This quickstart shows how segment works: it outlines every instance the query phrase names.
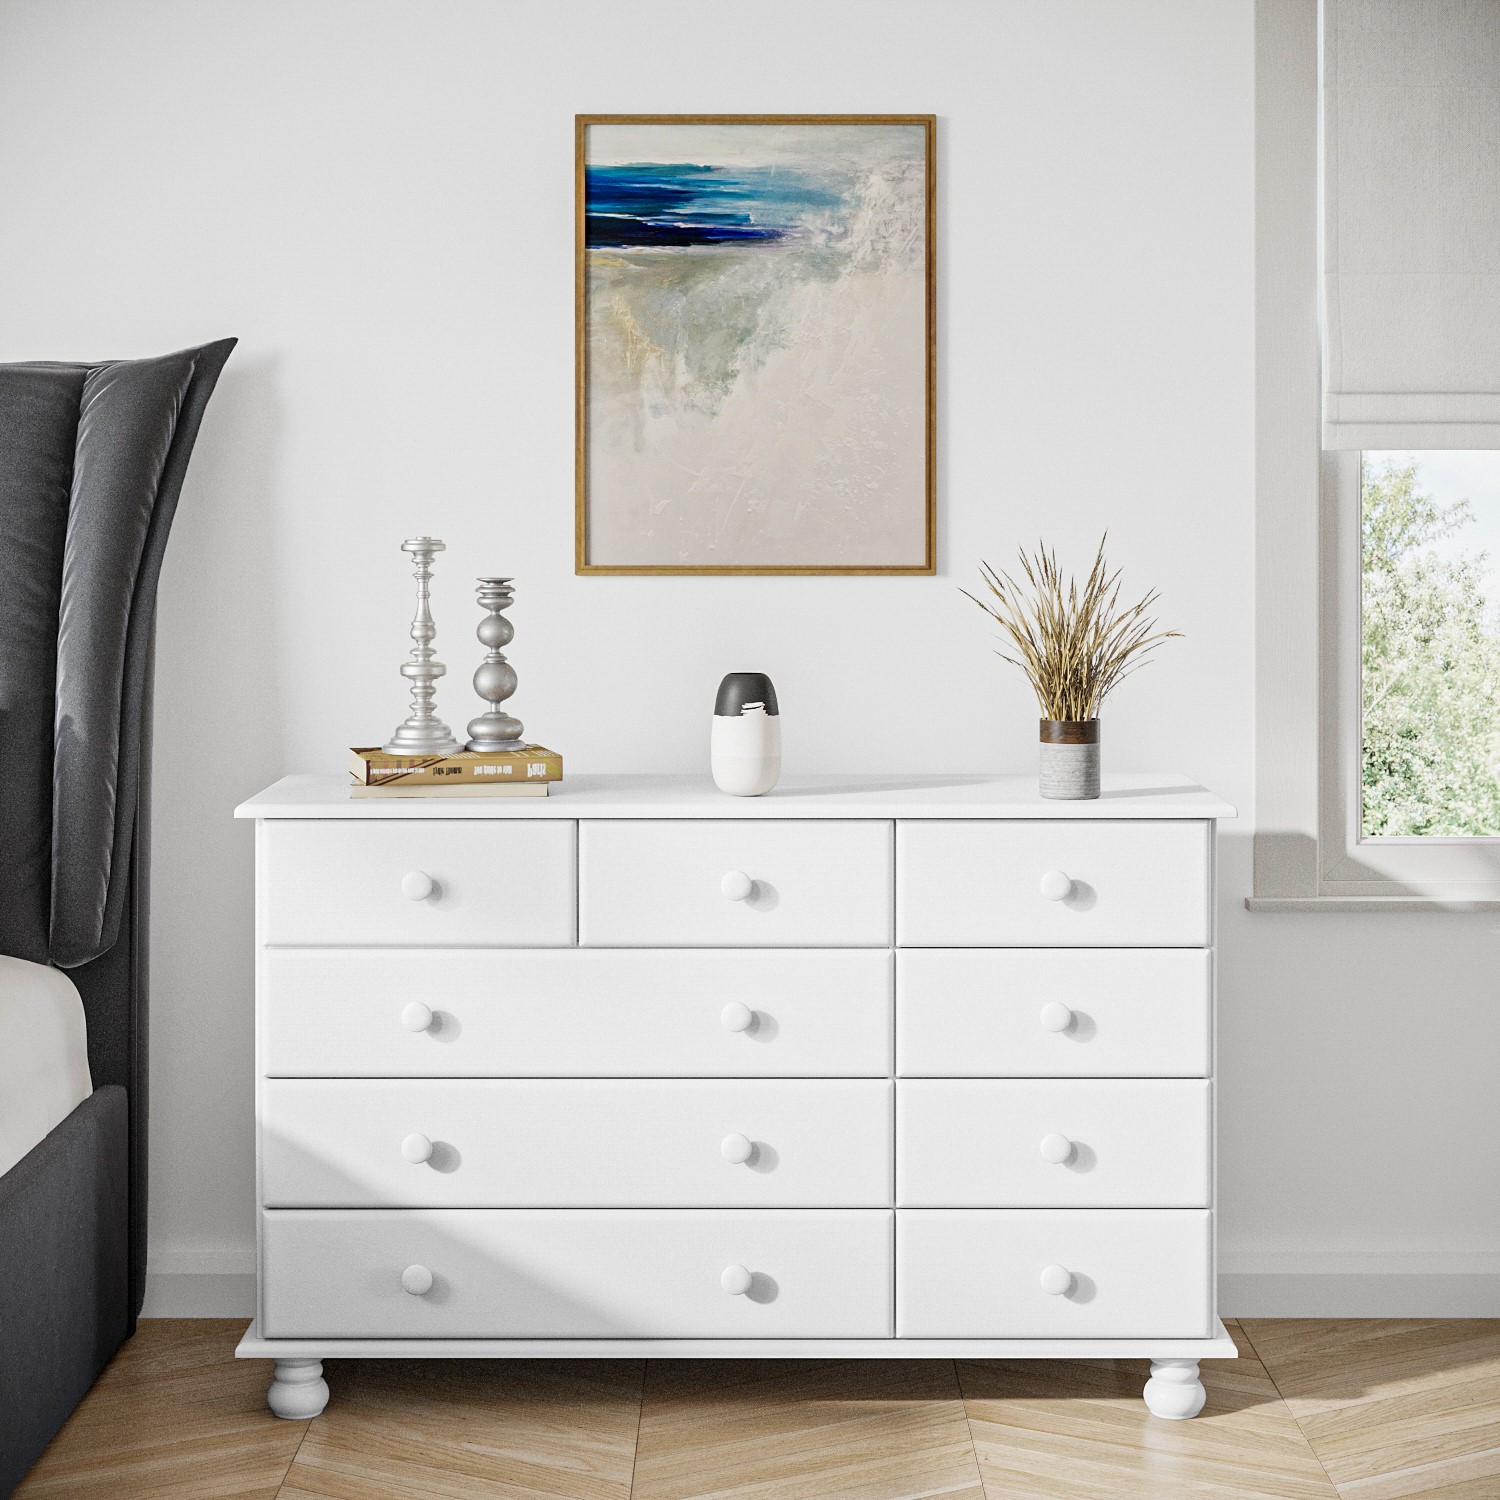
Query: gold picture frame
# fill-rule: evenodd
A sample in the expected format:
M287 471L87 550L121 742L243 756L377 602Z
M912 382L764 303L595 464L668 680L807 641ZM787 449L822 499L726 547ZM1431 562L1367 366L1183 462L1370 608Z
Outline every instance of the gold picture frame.
M576 322L575 433L576 437L575 572L580 575L699 576L732 575L801 575L900 576L933 575L936 571L936 241L935 115L923 114L837 115L634 115L602 114L575 117L575 314ZM597 561L591 543L590 364L589 132L593 127L657 127L773 126L777 132L756 139L777 142L818 140L816 136L788 132L791 127L916 127L920 130L921 204L913 215L908 201L906 210L921 238L921 286L913 288L911 265L904 264L903 306L908 325L919 303L924 330L915 350L899 350L906 391L912 389L914 353L921 359L921 411L915 414L905 405L909 429L901 457L909 468L920 453L922 469L920 492L906 499L905 488L889 505L889 530L912 555L893 562L872 561L867 557L849 562L737 561ZM636 220L629 213L611 214L595 222L629 224L620 235L672 234L689 237L682 243L623 238L610 246L609 266L628 265L637 274L643 264L678 267L688 264L679 254L662 256L659 250L699 249L697 221L710 215L683 213L684 225L648 218L644 209ZM752 215L721 215L728 227L703 232L771 239L782 231L754 228ZM651 159L638 168L606 167L603 172L641 171L706 174L723 170L719 167L664 166ZM858 532L855 520L844 521L854 548L877 546L878 541ZM771 169L746 169L779 190L788 174L770 175ZM737 244L714 239L711 252L727 256L744 248ZM639 181L618 182L616 195L643 193ZM692 202L674 182L664 180L659 190ZM818 203L816 183L806 190L806 201ZM709 185L715 192L740 191L738 183L725 190L715 181ZM661 138L638 132L637 137L615 136L617 140ZM632 536L628 516L616 529ZM691 416L701 434L703 424L696 411ZM914 191L907 180L903 186L909 201ZM900 242L910 251L910 234ZM750 226L737 229L730 220ZM907 142L907 157L916 158ZM890 134L881 140L904 139Z

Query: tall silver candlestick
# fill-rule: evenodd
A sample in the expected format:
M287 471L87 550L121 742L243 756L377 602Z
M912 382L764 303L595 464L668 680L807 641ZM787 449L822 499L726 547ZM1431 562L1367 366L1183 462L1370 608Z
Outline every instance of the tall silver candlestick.
M402 665L401 672L411 683L412 711L383 748L388 753L407 755L439 755L455 753L460 747L448 726L437 716L433 705L437 680L446 673L446 667L436 660L431 644L436 632L430 609L430 582L434 555L446 549L440 539L425 536L405 540L401 549L413 558L417 583L417 608L410 633L416 643L410 653L412 660Z
M481 577L477 586L478 602L488 612L476 628L477 639L490 650L475 673L473 681L476 693L492 705L488 711L471 721L467 727L470 737L465 748L470 751L505 751L525 748L521 739L523 726L521 722L498 707L516 691L518 675L500 650L514 638L514 626L500 613L513 603L512 579L508 577Z

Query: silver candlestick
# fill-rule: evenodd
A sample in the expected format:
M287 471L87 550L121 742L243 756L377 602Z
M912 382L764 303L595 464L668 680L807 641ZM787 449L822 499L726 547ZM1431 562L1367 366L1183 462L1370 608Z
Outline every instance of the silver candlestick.
M417 608L410 633L416 644L410 652L411 661L403 664L400 671L411 683L412 712L383 747L387 753L406 755L442 755L456 753L460 747L448 726L437 716L433 705L437 680L446 673L446 667L436 660L431 644L436 632L430 609L430 582L434 555L446 549L440 539L425 536L405 540L401 549L413 558L417 583Z
M514 626L500 613L514 603L510 577L481 577L476 590L479 603L488 612L476 628L478 640L490 650L472 679L476 693L493 706L467 725L470 737L465 748L470 751L487 752L522 749L523 723L498 707L516 691L518 676L501 651L514 637Z

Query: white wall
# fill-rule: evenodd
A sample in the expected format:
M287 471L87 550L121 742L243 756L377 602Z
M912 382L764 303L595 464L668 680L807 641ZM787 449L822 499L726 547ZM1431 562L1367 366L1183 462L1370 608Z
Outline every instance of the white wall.
M450 721L469 716L473 575L504 570L518 577L515 711L576 770L700 768L713 690L724 670L756 666L777 680L793 770L1028 769L1036 711L957 586L1041 533L1081 565L1104 527L1131 587L1159 586L1166 622L1187 632L1109 706L1106 751L1113 768L1178 770L1214 786L1248 815L1223 844L1222 1197L1226 1268L1312 1272L1391 1247L1430 1257L1500 1248L1500 1204L1469 1189L1481 1140L1494 1138L1495 1008L1475 978L1496 934L1488 918L1283 918L1247 915L1253 726L1253 17L1249 0L881 0L346 3L342 0L0 0L0 359L144 355L232 333L242 338L204 423L162 583L159 657L153 1030L153 1260L158 1273L247 1272L251 1239L251 829L228 819L234 802L289 769L338 769L345 745L380 739L401 715L410 581L397 544L419 530L448 540L435 593ZM934 579L578 579L572 575L572 115L578 111L936 111L940 117L940 576ZM222 1305L229 1283L159 1282L153 1306Z

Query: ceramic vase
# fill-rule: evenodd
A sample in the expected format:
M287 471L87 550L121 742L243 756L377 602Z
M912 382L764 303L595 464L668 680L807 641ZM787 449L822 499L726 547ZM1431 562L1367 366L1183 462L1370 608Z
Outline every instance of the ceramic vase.
M758 796L770 791L778 782L781 766L781 734L779 712L774 686L764 673L744 672L727 674L719 686L712 723L711 742L711 766L713 778L719 790L735 796Z
M1040 793L1043 798L1058 800L1088 800L1100 797L1100 725L1098 719L1083 721L1064 721L1041 719L1040 724Z

